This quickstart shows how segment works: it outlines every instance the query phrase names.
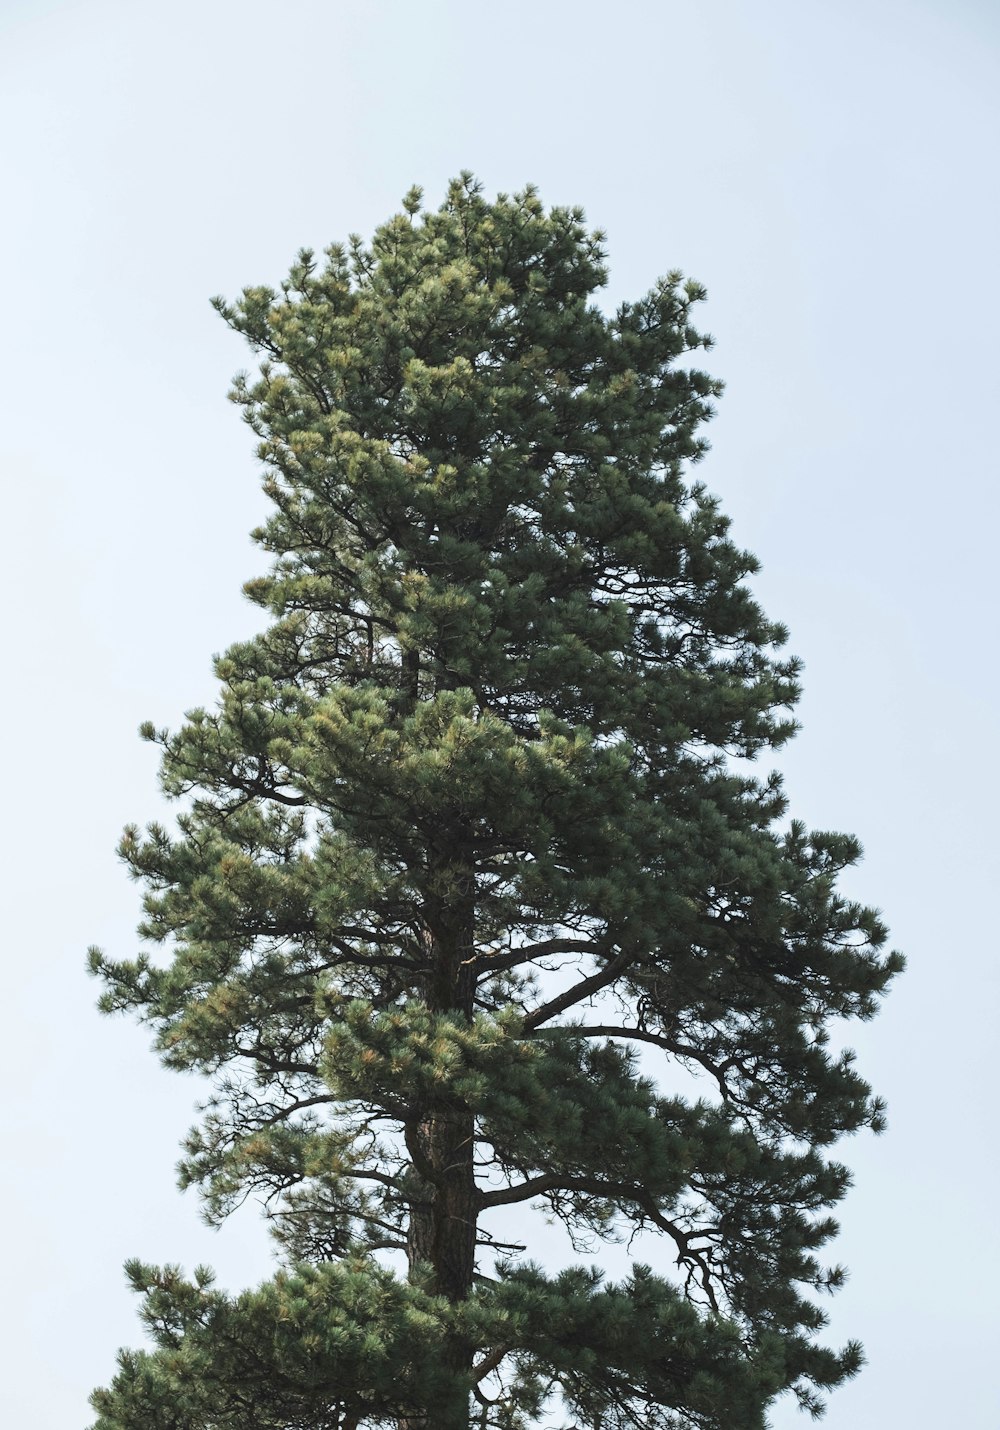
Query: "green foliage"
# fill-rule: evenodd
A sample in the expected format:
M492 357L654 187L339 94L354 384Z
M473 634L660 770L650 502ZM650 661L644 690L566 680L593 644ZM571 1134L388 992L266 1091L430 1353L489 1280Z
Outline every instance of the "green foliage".
M105 1011L129 1010L150 1025L165 1065L211 1074L215 1090L187 1144L181 1181L200 1187L213 1220L251 1193L264 1200L287 1269L235 1300L169 1269L131 1268L153 1347L125 1355L112 1388L96 1393L97 1430L278 1430L390 1426L527 1430L564 1414L581 1427L758 1427L773 1396L791 1389L809 1408L860 1364L856 1346L836 1356L813 1341L825 1320L810 1294L842 1279L819 1259L849 1175L822 1150L846 1133L883 1124L880 1102L829 1037L835 1019L869 1017L898 967L877 915L838 894L836 877L860 856L856 840L788 824L779 777L747 773L748 762L790 737L798 667L744 585L757 563L733 544L716 501L685 474L706 448L699 430L720 387L684 357L710 344L691 324L702 290L674 273L610 317L592 302L604 279L602 243L574 209L545 211L533 190L489 204L467 176L429 213L415 192L371 241L300 256L280 292L255 287L218 311L261 357L259 376L238 378L233 395L258 438L274 515L256 535L274 566L245 589L272 624L218 659L219 706L192 712L178 733L142 729L162 750L162 788L181 804L176 830L127 828L120 852L146 890L141 934L152 950L122 963L92 954ZM619 1287L580 1267L554 1277L511 1259L486 1272L494 1208L543 1205L579 1242L643 1232L662 1239L664 1278L640 1267ZM689 1095L657 1090L682 1072L693 1077Z

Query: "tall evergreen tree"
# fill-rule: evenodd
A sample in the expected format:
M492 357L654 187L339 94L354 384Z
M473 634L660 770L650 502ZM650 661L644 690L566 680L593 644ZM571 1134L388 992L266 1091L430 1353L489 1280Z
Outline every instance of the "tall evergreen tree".
M818 1258L849 1176L825 1151L840 1135L881 1123L881 1105L828 1035L835 1019L868 1017L899 962L875 913L839 895L835 877L859 856L855 839L787 823L779 779L746 763L790 737L798 667L744 585L757 562L734 545L715 500L688 479L719 384L684 359L710 343L691 323L703 289L674 273L609 317L593 301L605 278L602 243L577 210L544 209L533 189L489 203L466 175L430 213L415 190L372 240L300 255L280 292L254 287L217 310L262 358L258 378L238 378L233 395L258 438L274 513L255 536L275 562L245 589L273 623L217 660L219 706L192 712L178 733L144 729L162 748L162 788L181 803L176 828L127 829L120 851L146 890L141 936L165 951L118 963L92 953L105 1011L130 1010L151 1026L164 1064L214 1074L214 1093L186 1146L181 1182L201 1187L212 1220L252 1193L265 1203L284 1262L272 1281L234 1298L213 1289L210 1274L130 1265L153 1346L124 1354L113 1385L94 1394L98 1430L290 1430L695 1427L754 1430L774 1396L791 1389L808 1407L859 1367L858 1346L836 1353L815 1343L825 1318L811 1295L842 1279ZM543 1206L580 1246L639 1233L651 1260L617 1284L581 1265L550 1275L503 1240L514 1207Z

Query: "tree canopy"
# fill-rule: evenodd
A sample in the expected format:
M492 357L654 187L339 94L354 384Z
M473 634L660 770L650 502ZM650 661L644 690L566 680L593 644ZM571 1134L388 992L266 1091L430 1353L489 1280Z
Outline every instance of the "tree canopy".
M245 588L271 623L217 658L218 706L192 711L176 733L143 727L162 748L162 789L179 803L176 827L127 828L120 852L145 891L142 954L120 962L93 951L105 1011L128 1010L150 1025L165 1065L210 1074L214 1090L187 1142L180 1174L218 1221L249 1194L263 1200L283 1262L270 1282L235 1297L214 1289L209 1272L130 1265L151 1339L94 1398L98 1430L291 1430L696 1427L755 1430L776 1394L792 1390L808 1408L859 1367L860 1348L825 1349L817 1297L843 1276L822 1259L850 1175L827 1150L841 1135L882 1124L882 1106L830 1035L839 1019L870 1017L899 961L876 914L839 894L836 877L860 855L855 839L789 822L779 777L752 764L791 736L799 668L746 586L757 561L734 544L717 501L688 472L707 449L701 431L721 386L690 361L711 343L692 324L703 289L675 272L610 315L594 301L606 278L603 243L577 209L545 209L533 189L491 201L464 175L431 212L416 189L371 239L300 254L280 290L256 286L216 308L261 359L232 392L257 437L273 514L255 536L274 562ZM583 1251L636 1234L646 1259L616 1283L589 1264L543 1270L544 1243L504 1244L513 1208L541 1205Z

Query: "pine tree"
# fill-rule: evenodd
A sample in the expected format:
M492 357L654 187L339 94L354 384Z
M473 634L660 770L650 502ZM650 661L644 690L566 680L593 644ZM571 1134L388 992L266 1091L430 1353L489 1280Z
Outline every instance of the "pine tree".
M430 212L415 189L374 238L299 256L280 292L254 287L217 310L262 358L257 378L238 377L233 395L258 438L273 515L254 536L274 558L271 573L245 587L272 624L217 659L218 708L192 711L178 733L143 729L162 749L162 788L180 803L176 828L126 829L120 852L146 891L141 936L156 949L120 963L92 953L105 1011L128 1010L151 1026L164 1064L214 1075L214 1092L187 1144L180 1174L218 1221L249 1194L264 1201L283 1263L271 1282L234 1298L214 1289L209 1272L130 1265L152 1347L123 1355L113 1385L94 1394L98 1430L310 1430L680 1426L753 1430L783 1390L817 1409L821 1392L856 1372L861 1352L816 1344L825 1318L812 1293L837 1286L843 1273L818 1259L849 1173L825 1151L840 1135L883 1122L879 1100L828 1038L834 1019L869 1017L899 961L876 914L839 895L835 878L860 855L856 840L787 822L780 780L748 763L790 737L799 668L746 588L757 562L733 543L716 501L686 474L706 449L700 431L720 386L686 359L711 343L691 323L704 290L674 273L610 317L593 302L605 279L603 240L575 209L544 209L533 189L489 203L466 174ZM638 1233L652 1261L616 1284L586 1265L549 1275L502 1239L513 1208L544 1207L581 1248Z

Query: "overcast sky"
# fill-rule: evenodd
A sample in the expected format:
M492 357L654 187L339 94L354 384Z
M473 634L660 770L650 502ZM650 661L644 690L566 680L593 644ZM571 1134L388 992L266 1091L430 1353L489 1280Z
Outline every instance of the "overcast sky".
M831 1402L828 1429L996 1430L1000 1415L992 1358L996 1342L997 656L998 121L1000 10L992 0L514 0L486 5L475 0L175 0L168 5L0 0L2 423L4 882L2 1222L5 1232L0 1421L27 1430L81 1430L89 1388L111 1376L115 1347L140 1338L120 1268L125 1257L213 1264L233 1289L267 1275L269 1251L252 1211L213 1234L174 1185L173 1167L198 1086L159 1067L133 1025L98 1018L83 961L88 942L129 954L138 898L112 854L122 823L159 815L154 753L134 737L140 719L176 724L185 708L212 699L211 655L257 626L239 586L265 564L246 536L264 508L248 434L224 394L249 357L208 306L209 295L280 279L298 248L370 231L417 181L436 204L450 175L471 167L492 193L535 181L548 202L579 203L609 235L611 304L679 266L709 287L702 322L718 339L710 366L728 382L701 472L765 567L755 588L806 663L803 732L783 760L795 813L814 826L856 831L867 850L849 891L882 908L911 966L878 1022L852 1033L864 1069L890 1102L890 1132L841 1149L857 1174L836 1252L853 1274L832 1307L831 1339L863 1338L871 1365ZM804 1423L782 1404L773 1425Z

